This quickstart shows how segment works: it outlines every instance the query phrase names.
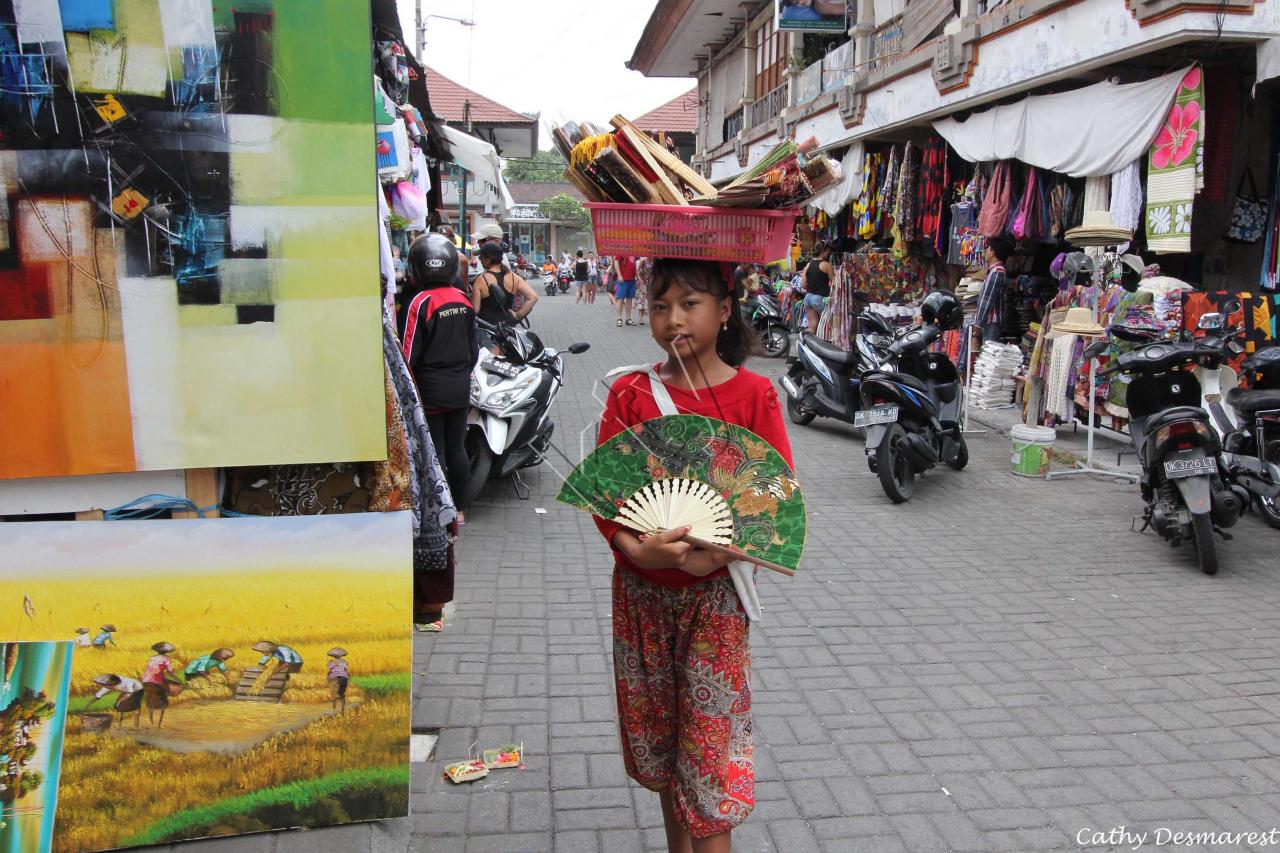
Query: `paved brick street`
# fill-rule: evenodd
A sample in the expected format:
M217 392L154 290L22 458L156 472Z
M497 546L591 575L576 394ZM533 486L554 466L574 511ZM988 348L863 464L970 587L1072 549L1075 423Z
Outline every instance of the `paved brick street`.
M734 838L740 851L1073 850L1080 830L1267 830L1280 824L1280 584L1279 535L1249 516L1221 548L1224 569L1216 579L1200 575L1190 549L1175 552L1152 534L1130 533L1130 517L1141 508L1136 486L1095 479L1028 481L1010 475L1007 437L974 438L969 470L928 473L909 505L892 506L865 465L862 446L851 427L820 421L790 430L809 509L809 539L802 571L793 580L762 578L763 624L752 629L758 810ZM546 466L529 476L534 495L521 503L505 484L494 484L475 508L461 544L456 616L442 635L417 637L415 728L442 728L434 761L414 767L412 833L421 851L633 851L661 849L658 799L626 779L618 752L611 684L608 551L587 516L553 502L560 479ZM538 305L534 327L550 346L588 339L593 350L569 361L567 386L557 404L557 443L573 456L577 433L599 415L591 384L609 367L658 357L645 328L615 329L607 302L586 307L557 296ZM442 761L464 757L473 742L489 746L515 740L527 746L527 770L496 772L482 782L457 787L439 781ZM775 375L780 363L757 359L753 368Z

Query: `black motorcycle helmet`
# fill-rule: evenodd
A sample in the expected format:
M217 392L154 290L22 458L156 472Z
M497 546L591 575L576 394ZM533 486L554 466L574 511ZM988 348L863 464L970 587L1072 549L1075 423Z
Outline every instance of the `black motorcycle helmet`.
M926 296L921 307L921 316L926 324L935 325L942 331L958 328L963 320L963 307L954 294L946 290L935 290Z
M452 241L440 234L429 234L414 240L409 249L407 263L412 278L415 283L422 286L453 284L456 280L458 268L458 252Z

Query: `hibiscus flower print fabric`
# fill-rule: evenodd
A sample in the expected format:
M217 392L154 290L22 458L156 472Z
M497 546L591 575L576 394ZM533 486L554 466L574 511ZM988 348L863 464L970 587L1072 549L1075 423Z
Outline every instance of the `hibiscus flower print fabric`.
M1205 129L1204 90L1202 70L1197 66L1189 70L1183 80L1165 123L1157 134L1149 153L1147 202L1145 221L1148 249L1162 253L1185 253L1191 250L1190 237L1195 195L1203 186L1203 160L1202 153Z

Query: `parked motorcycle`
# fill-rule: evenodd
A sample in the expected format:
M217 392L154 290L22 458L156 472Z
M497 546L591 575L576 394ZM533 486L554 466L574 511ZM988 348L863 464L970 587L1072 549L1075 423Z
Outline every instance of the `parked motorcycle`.
M466 446L469 464L469 474L462 501L467 506L479 495L488 481L511 476L520 500L526 499L529 493L519 475L520 470L541 464L555 428L549 412L563 383L564 358L558 350L544 347L536 333L504 324L493 325L477 319L483 344L472 374L471 399ZM566 351L580 355L590 348L589 343L573 343Z
M1101 376L1124 374L1131 378L1125 401L1131 417L1130 430L1142 471L1140 486L1145 506L1143 531L1150 527L1175 547L1187 541L1194 544L1200 569L1211 576L1220 569L1214 534L1235 525L1248 503L1249 495L1244 487L1224 480L1225 468L1220 464L1221 444L1207 411L1203 407L1201 378L1209 370L1216 378L1219 367L1224 363L1231 335L1209 335L1193 340L1144 342L1132 351L1121 354L1101 372ZM1205 315L1199 323L1202 330L1220 329L1222 315ZM1122 325L1111 329L1113 336L1137 342L1150 333L1129 334ZM1095 357L1108 346L1104 339L1085 349L1085 357Z
M877 473L885 493L895 503L904 503L913 495L915 475L941 462L958 471L968 464L969 454L961 429L963 390L957 369L945 354L929 352L929 348L945 331L959 327L963 321L963 307L949 291L934 291L925 298L920 311L924 324L898 335L888 348L888 355L882 366L863 375L859 388L862 410L855 413L853 423L866 429L866 450L870 471Z
M847 352L801 330L797 348L797 356L789 360L788 373L778 381L785 392L788 416L793 423L806 426L818 415L834 418L852 424L862 405L859 389L863 373L880 368L894 339L893 329L885 317L865 309L858 315L852 350Z
M1239 417L1239 427L1224 439L1224 451L1229 470L1234 480L1247 488L1254 498L1255 506L1265 522L1273 528L1280 529L1280 346L1273 346L1257 352L1243 362L1242 366L1249 388L1232 387L1224 398Z
M747 301L748 324L759 333L764 353L770 357L781 357L787 355L790 349L791 338L783 311L777 298L769 292L762 291Z

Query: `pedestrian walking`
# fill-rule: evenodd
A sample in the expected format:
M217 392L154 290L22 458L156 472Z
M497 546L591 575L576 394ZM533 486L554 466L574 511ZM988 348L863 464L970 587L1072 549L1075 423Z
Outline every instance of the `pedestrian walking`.
M722 555L680 542L688 527L642 537L597 516L596 523L613 550L615 564L612 591L615 677L623 758L629 776L660 796L669 850L729 851L731 831L745 820L755 805L747 612L738 596ZM651 334L667 358L657 369L640 368L619 378L611 387L599 430L600 444L640 422L674 412L712 416L744 427L768 442L791 464L791 452L775 390L769 380L743 368L752 338L738 309L732 284L711 261L655 260L649 294Z
M158 728L163 727L163 721L169 702L170 682L177 683L174 664L169 655L177 649L173 644L166 642L157 642L151 647L155 653L148 661L141 680L150 722ZM159 719L158 724L154 715L159 710Z
M649 286L651 282L654 263L654 258L642 257L637 260L635 305L638 312L640 325L646 325L648 295Z
M587 288L587 304L593 304L595 295L601 283L601 278L600 259L598 259L595 252L588 252L589 277Z
M619 256L614 259L613 271L617 281L614 294L615 300L616 324L619 328L624 325L624 312L626 325L635 326L632 315L636 290L636 259L631 256Z
M582 302L587 298L587 288L590 277L590 262L585 258L583 250L579 249L576 254L574 265L574 278L576 293L575 304Z
M819 321L826 299L830 294L830 279L833 271L828 259L830 255L830 246L824 241L819 241L815 247L814 256L802 274L802 289L805 293L804 302L807 314L807 330L809 334L816 334Z

